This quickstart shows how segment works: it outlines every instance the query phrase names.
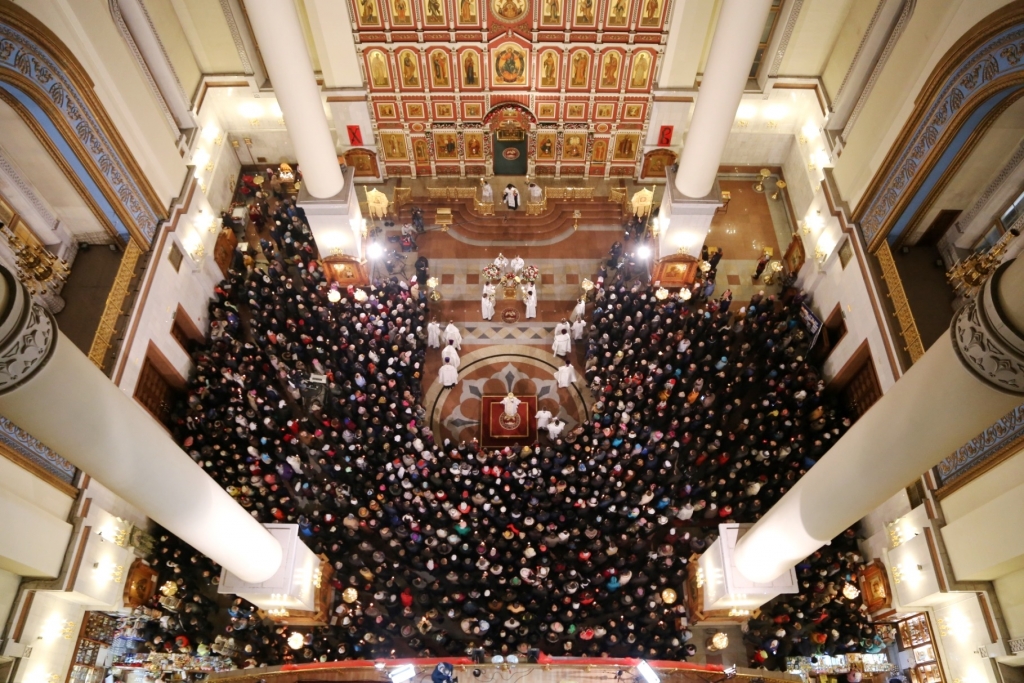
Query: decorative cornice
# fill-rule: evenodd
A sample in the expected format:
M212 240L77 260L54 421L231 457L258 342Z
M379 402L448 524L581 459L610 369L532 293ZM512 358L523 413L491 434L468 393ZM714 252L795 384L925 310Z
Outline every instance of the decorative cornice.
M246 75L253 75L254 71L242 38L229 0L218 0L228 26L231 37L242 65L243 70Z
M955 64L936 67L941 79L922 93L929 104L904 130L900 141L894 147L895 152L876 176L862 209L857 209L864 238L873 249L885 237L905 205L946 147L946 138L954 134L975 109L997 91L1024 80L1024 16L1017 15L1015 24L987 37L959 59L947 58Z
M1024 141L1021 142L1015 152L1002 168L996 178L992 180L968 212L956 222L957 231L963 233L964 229L969 225L988 202L996 191L1024 159Z
M834 111L838 107L847 86L852 73L863 53L865 47L886 4L887 0L879 0L874 13L870 20L849 67L832 101Z
M936 469L943 489L969 472L1002 455L1010 448L1024 439L1024 404L1016 408L937 465Z
M61 481L67 484L71 484L74 478L76 469L73 465L3 416L0 416L0 445L17 454L56 477Z
M26 180L8 157L6 150L0 145L0 172L16 187L23 198L30 202L32 206L49 229L57 230L58 220Z
M167 105L166 101L136 43L121 14L118 0L109 0L109 8L114 22L134 57L136 62L143 74L172 130L177 131L178 125Z
M7 318L0 320L0 325L7 333L0 341L0 395L13 391L34 377L49 362L57 342L57 328L53 315L40 304L33 301L24 285L16 280L8 270L0 268L0 274L4 278L8 292L13 301L6 312ZM16 316L18 320L10 320Z
M1001 308L997 295L1000 278L1011 265L1012 261L1002 265L985 283L980 294L957 312L950 329L954 348L962 365L978 378L990 386L1004 392L1024 396L1024 332L1015 329Z
M782 61L793 33L803 4L803 0L792 0L792 8L790 12L779 44L768 73L768 77L777 77L781 66Z
M154 237L157 224L162 217L147 198L146 194L100 123L96 112L67 73L64 63L56 60L47 48L11 24L0 22L0 76L20 86L30 85L35 91L32 95L71 130L88 157L100 171L99 178L106 182L128 217L128 224L137 230L145 245L149 245Z
M883 69L912 15L916 4L916 0L905 0L899 17L893 27L892 31L880 56L872 71L842 132L841 136L843 140L847 140L855 123Z

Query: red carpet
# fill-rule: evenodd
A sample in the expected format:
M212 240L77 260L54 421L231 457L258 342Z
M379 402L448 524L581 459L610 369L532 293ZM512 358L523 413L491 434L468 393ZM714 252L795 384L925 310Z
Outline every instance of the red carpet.
M504 407L501 402L505 396L483 396L481 406L481 446L488 448L501 448L515 444L526 445L534 443L537 439L535 416L537 409L537 399L535 395L517 397L521 400L518 410L520 419L518 425L511 429L506 429L500 422L500 418L504 411Z

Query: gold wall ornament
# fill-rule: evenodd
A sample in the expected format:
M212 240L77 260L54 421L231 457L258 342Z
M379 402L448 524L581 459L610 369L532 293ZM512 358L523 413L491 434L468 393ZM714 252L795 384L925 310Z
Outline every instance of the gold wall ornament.
M999 240L985 253L973 253L961 261L956 262L946 273L947 281L953 288L956 294L969 298L974 297L982 285L1001 263L1009 245L1021 232L1016 228L1012 228L1001 236Z
M127 245L113 283L110 290L95 334L88 355L89 359L103 371L108 350L112 347L114 337L116 333L116 325L129 294L129 287L134 275L138 260L142 253L135 240L130 240Z
M907 345L903 348L908 352L912 364L924 355L925 350L898 271L887 242L883 241L874 253L880 265L882 278L888 289L895 316L901 329L901 335Z

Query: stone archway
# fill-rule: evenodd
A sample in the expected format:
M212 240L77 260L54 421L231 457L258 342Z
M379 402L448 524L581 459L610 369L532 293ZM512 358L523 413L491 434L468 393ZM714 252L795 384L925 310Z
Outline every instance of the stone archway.
M989 15L966 33L947 53L937 66L917 99L921 104L908 122L872 181L854 216L870 249L874 251L885 241L896 241L917 210L942 188L977 143L986 128L1003 110L1024 93L1024 0L1017 1Z

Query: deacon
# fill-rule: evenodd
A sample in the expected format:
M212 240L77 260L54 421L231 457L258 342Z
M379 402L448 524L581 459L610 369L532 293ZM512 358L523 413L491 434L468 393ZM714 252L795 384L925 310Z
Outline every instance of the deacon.
M488 282L483 286L481 304L482 318L485 320L491 320L495 311L494 299L496 290L494 285Z
M522 401L515 396L513 392L509 392L507 396L499 402L503 405L504 413L507 416L512 417L518 414L518 408Z
M462 336L457 327L455 326L453 321L450 321L444 331L446 340L450 343L454 343L455 349L457 350L461 350Z
M433 348L440 348L440 324L433 318L427 327L428 335L428 347Z
M535 318L537 315L537 296L535 284L530 283L525 290L526 295L524 300L526 305L526 319Z
M442 351L442 358L444 362L449 363L457 370L461 364L461 360L453 341L449 341L448 345Z
M577 380L577 374L569 359L567 358L564 365L555 372L558 388L567 388Z
M513 184L509 183L503 192L503 201L509 210L514 211L519 208L519 192Z
M444 388L449 388L455 385L458 381L458 373L456 368L451 364L449 359L445 357L444 363L439 370L439 378Z

